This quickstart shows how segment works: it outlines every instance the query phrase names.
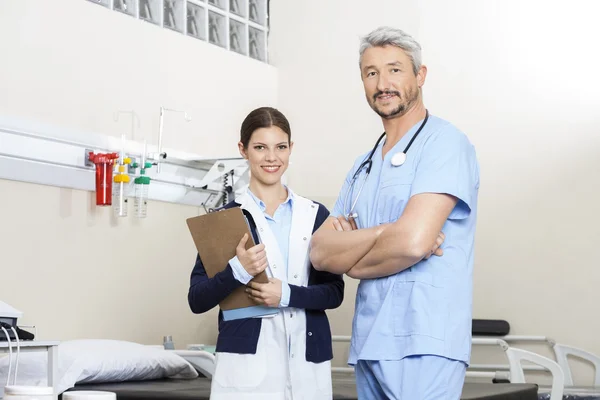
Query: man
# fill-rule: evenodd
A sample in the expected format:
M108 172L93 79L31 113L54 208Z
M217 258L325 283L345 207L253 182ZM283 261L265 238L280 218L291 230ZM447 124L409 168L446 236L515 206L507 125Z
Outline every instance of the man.
M349 364L355 366L359 399L455 400L460 398L471 347L471 324L473 252L479 182L479 168L474 148L465 135L448 122L429 114L423 103L422 90L428 69L421 63L421 47L413 38L400 30L382 27L363 37L360 49L360 71L367 102L381 118L386 133L372 150L358 157L346 180L330 218L315 234L312 240L311 259L315 268L348 275L361 280L357 292Z

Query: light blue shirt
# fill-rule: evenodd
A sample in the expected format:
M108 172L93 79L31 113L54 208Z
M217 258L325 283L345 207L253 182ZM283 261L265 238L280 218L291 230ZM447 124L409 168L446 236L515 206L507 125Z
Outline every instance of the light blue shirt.
M279 205L272 217L266 213L266 206L264 202L258 198L248 189L248 193L262 211L278 243L279 249L283 258L285 274L287 277L289 252L289 243L292 220L293 196L292 192L288 190L288 196L286 200ZM243 318L247 318L261 315L270 314L277 310L270 307L259 306L248 309L232 310L224 311L224 319ZM232 268L234 276L238 281L246 285L253 277L244 269L236 255L229 263ZM291 291L287 282L282 282L282 295L279 307L288 307Z
M456 197L460 200L443 227L446 238L442 246L443 256L432 256L397 274L384 278L361 280L357 292L349 364L355 364L357 360L398 360L411 355L438 355L468 363L470 358L472 315L472 287L473 253L479 182L479 168L474 148L466 136L450 123L431 115L427 123L407 153L407 161L401 166L396 167L391 164L391 157L404 149L423 121L418 122L382 159L382 142L374 154L372 169L356 206L359 228L366 228L395 221L401 216L410 197L423 193L445 193ZM331 216L345 215L344 205L351 177L369 153L367 152L357 159L344 184ZM347 204L351 204L365 176L364 170L355 184Z

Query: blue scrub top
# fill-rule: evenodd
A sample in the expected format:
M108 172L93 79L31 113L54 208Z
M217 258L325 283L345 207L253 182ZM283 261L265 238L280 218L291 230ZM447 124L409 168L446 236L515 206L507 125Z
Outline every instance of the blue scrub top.
M402 152L423 121L418 122L382 159L382 142L374 154L372 169L355 208L360 229L396 221L401 215L410 197L422 193L444 193L457 197L459 201L443 227L446 238L442 246L444 256L433 256L397 274L384 278L361 280L357 291L349 362L352 366L358 360L398 360L411 355L437 355L469 363L471 347L473 253L479 183L479 167L474 148L466 136L447 121L430 115L427 123L407 152L407 161L397 168L390 163L394 154ZM368 157L369 152L358 157L343 186L331 216L345 215L344 204L351 179L358 166ZM347 203L349 208L365 176L363 171L355 184Z

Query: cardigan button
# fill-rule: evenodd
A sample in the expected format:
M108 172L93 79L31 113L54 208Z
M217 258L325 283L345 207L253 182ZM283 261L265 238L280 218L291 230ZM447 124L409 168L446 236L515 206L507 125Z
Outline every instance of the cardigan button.
M312 332L308 332L308 336L312 336Z
M296 274L295 273L294 278L298 278L298 275Z
M307 237L303 237L303 240L306 241L307 239Z

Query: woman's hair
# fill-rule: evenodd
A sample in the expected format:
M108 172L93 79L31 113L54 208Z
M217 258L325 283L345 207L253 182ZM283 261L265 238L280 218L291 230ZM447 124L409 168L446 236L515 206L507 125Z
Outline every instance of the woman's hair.
M270 107L261 107L250 112L241 125L240 138L244 148L247 148L252 135L257 129L264 128L268 128L272 126L278 127L288 135L288 142L291 142L291 131L289 122L285 116L277 109Z

